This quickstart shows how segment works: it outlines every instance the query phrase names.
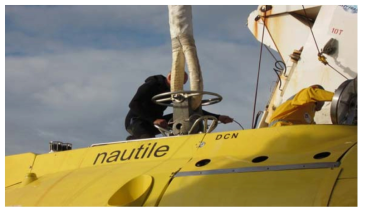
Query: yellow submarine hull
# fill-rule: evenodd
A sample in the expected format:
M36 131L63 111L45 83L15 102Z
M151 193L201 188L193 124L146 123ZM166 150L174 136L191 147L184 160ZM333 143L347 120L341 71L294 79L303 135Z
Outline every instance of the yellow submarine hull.
M114 143L67 151L36 155L32 153L5 156L5 206L357 206L357 126L327 125L299 125L282 127L179 136Z

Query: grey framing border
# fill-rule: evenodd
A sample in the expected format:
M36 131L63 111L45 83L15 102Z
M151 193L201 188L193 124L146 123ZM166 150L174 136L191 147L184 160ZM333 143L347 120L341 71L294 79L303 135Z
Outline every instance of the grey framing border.
M340 166L340 162L323 162L319 163L312 163L296 164L284 165L264 166L252 167L234 168L224 169L210 170L196 171L178 172L174 177L194 176L203 175L223 174L234 173L256 172L273 171L289 170L308 169L330 168L335 168Z

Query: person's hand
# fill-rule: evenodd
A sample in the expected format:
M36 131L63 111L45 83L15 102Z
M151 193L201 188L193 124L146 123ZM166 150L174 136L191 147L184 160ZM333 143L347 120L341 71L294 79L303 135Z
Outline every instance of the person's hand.
M218 119L218 120L224 124L230 123L233 122L233 118L230 117L225 115L220 115Z
M164 119L157 119L153 122L155 126L156 125L157 125L163 128L167 128L168 124L166 120Z

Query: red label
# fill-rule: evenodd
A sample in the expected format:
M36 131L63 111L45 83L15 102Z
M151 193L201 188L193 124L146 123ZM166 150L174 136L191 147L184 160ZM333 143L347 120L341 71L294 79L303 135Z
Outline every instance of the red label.
M344 30L340 29L332 28L332 33L334 34L341 35L343 31Z

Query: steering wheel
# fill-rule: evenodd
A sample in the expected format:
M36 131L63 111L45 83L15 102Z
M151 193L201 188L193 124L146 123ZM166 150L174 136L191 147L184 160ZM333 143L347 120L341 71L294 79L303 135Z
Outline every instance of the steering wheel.
M166 129L157 125L154 125L154 127L158 129L161 133L163 136L169 136L173 135L173 134L172 130Z
M214 98L202 100L201 106L205 106L210 105L217 103L218 103L223 99L221 95L212 92L200 91L177 91L173 92L168 92L160 94L157 95L152 98L152 101L159 105L173 107L173 104L167 103L164 102L171 101L175 101L180 103L187 99L187 98L200 95L209 95L214 96Z
M199 122L203 121L204 125L204 133L209 133L211 132L217 127L218 123L218 119L216 117L209 115L204 115L206 116L201 116L197 119L196 120L189 131L188 134L191 134L193 130L201 123ZM212 121L212 122L208 128L208 122L209 120Z

